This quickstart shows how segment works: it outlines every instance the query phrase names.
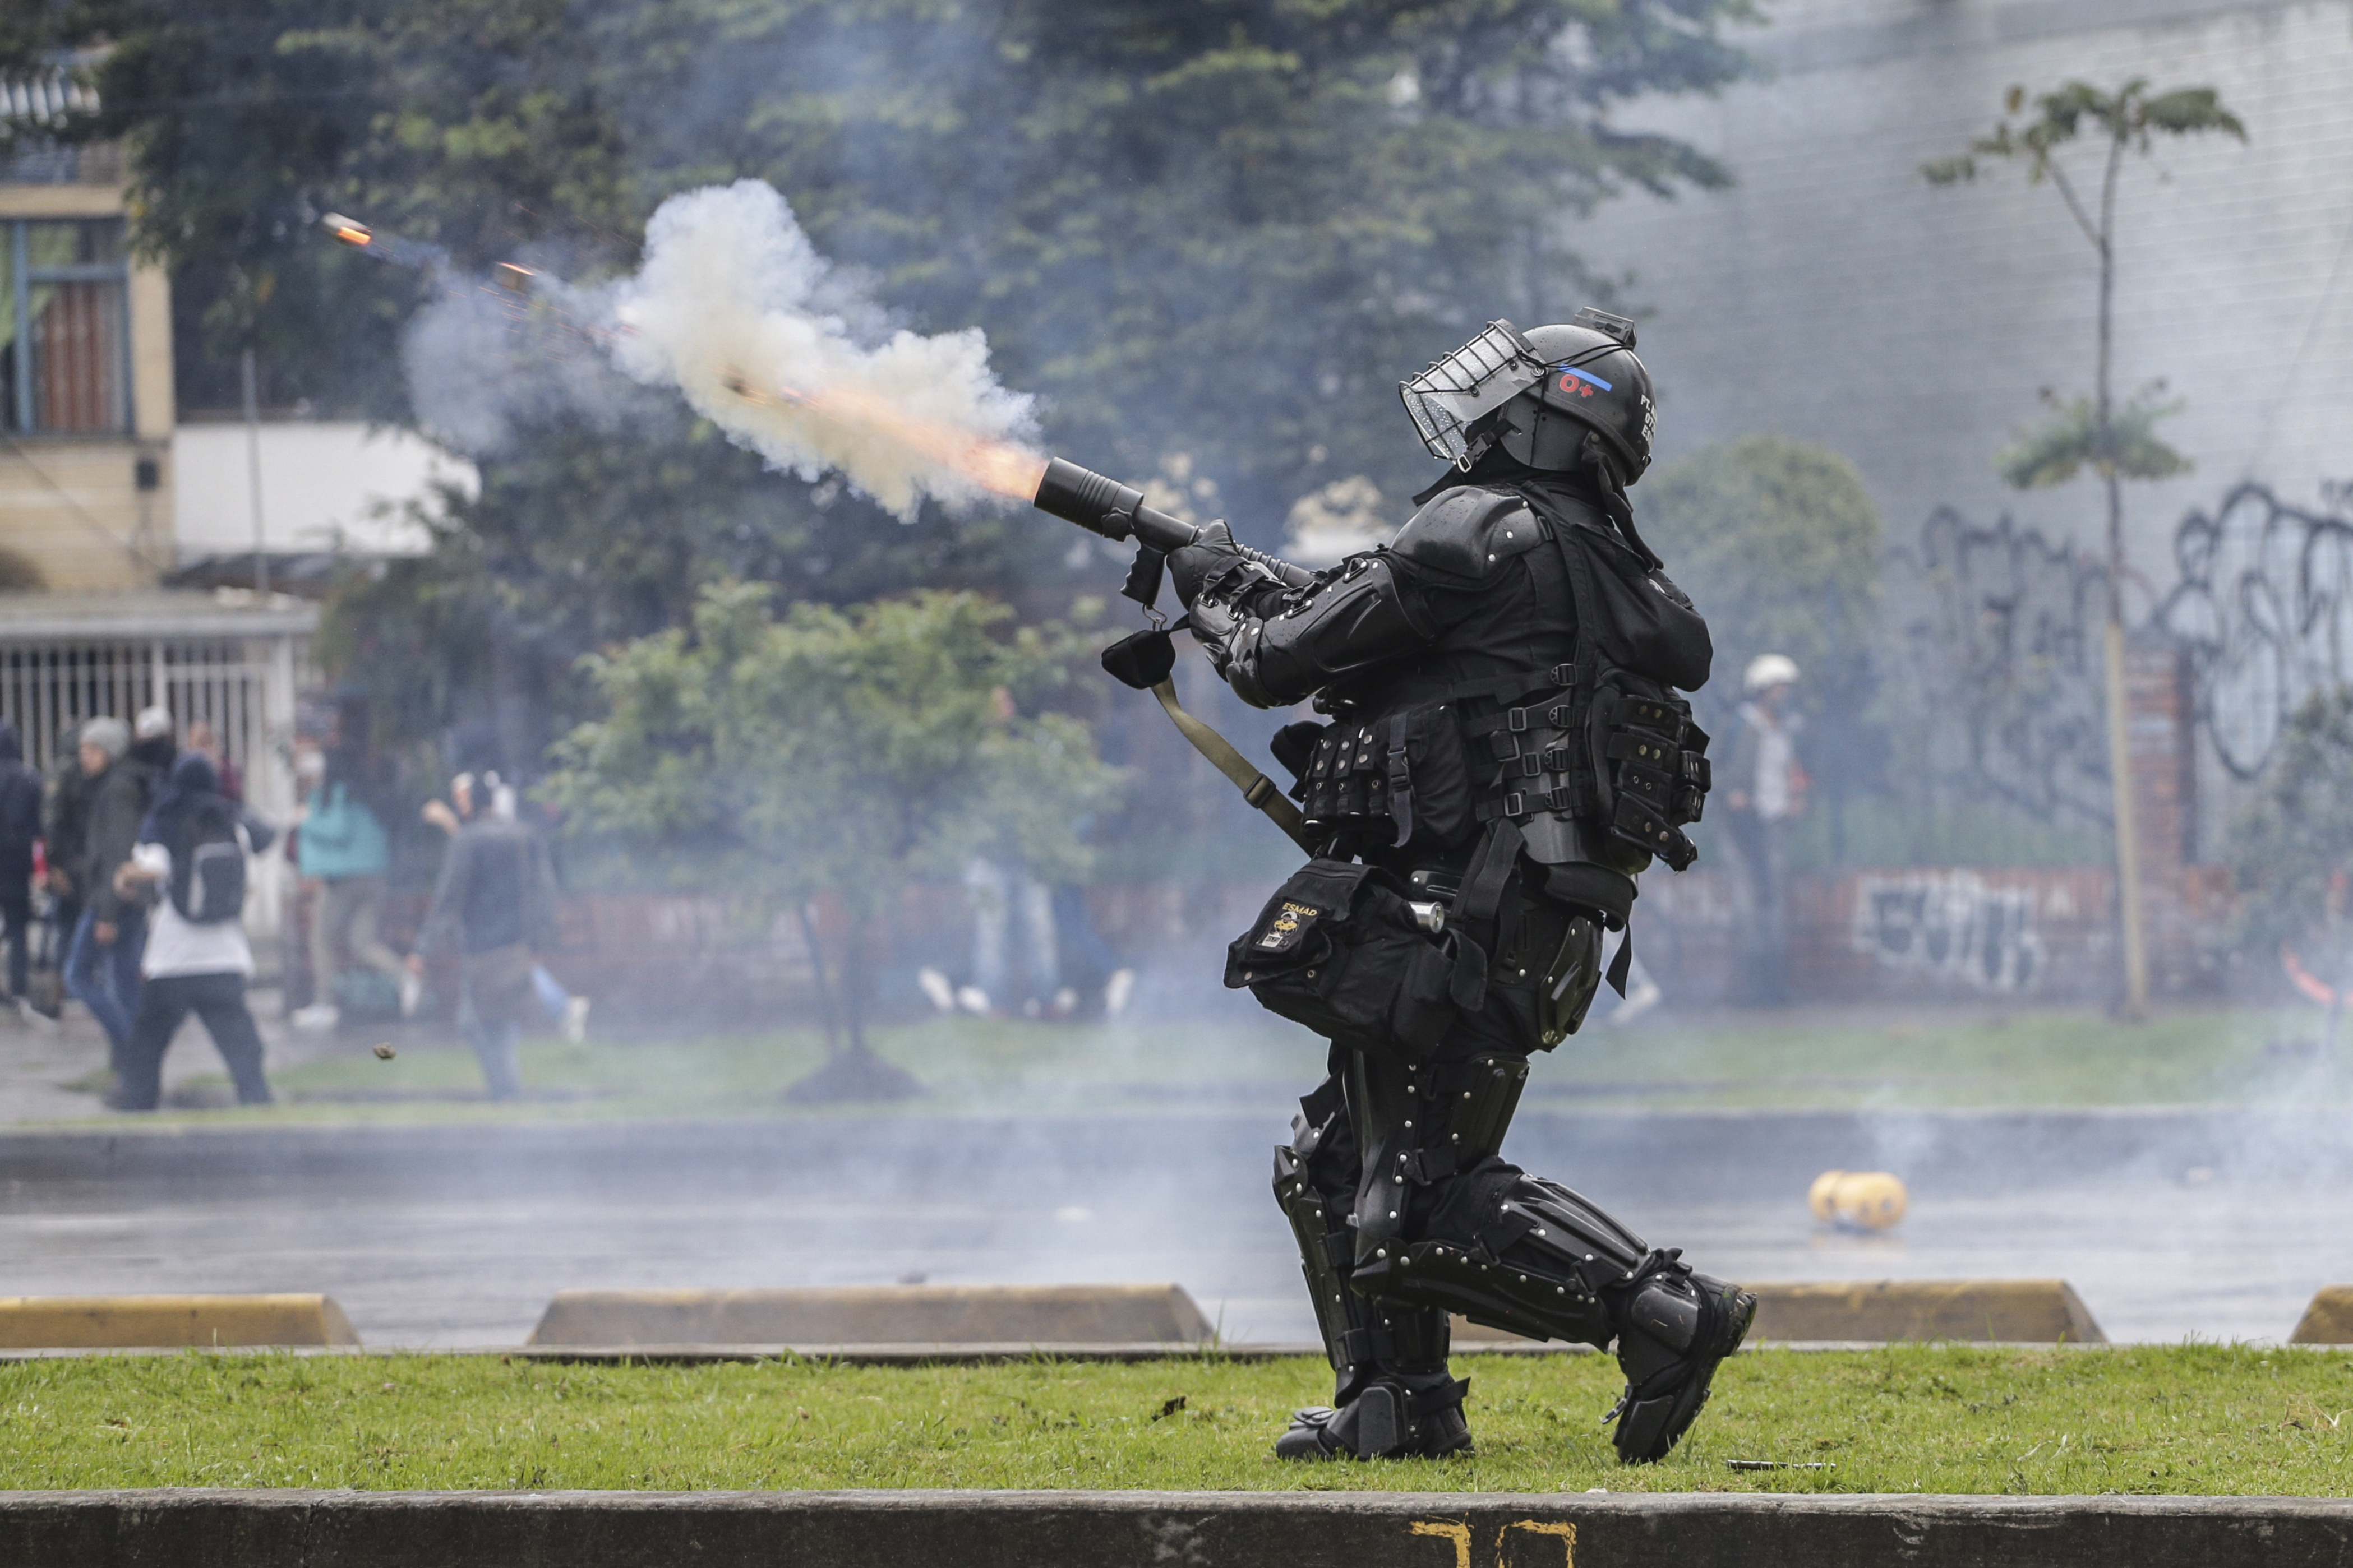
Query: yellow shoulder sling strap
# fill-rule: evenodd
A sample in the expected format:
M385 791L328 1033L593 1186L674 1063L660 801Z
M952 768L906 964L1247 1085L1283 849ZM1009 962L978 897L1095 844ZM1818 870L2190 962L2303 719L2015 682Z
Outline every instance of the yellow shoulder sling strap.
M1266 816L1312 858L1318 850L1305 833L1302 814L1276 785L1237 751L1220 733L1180 707L1171 676L1149 688L1187 741L1240 789L1248 803Z

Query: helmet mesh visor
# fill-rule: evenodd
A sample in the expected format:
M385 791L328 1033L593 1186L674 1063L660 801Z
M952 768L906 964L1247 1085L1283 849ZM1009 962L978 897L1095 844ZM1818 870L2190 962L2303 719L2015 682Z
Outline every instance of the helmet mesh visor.
M1495 321L1459 349L1434 362L1420 374L1399 384L1400 397L1430 454L1441 459L1461 460L1468 452L1467 426L1542 379L1545 365L1531 343L1507 321Z

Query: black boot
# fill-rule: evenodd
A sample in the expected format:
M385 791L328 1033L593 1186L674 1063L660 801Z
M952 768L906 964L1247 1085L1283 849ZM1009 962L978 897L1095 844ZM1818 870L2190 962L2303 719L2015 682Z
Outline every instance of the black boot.
M1620 1323L1616 1354L1629 1383L1619 1402L1604 1419L1619 1420L1612 1440L1622 1463L1655 1462L1669 1453L1705 1405L1715 1367L1738 1349L1753 1319L1756 1297L1721 1280L1695 1273L1679 1260L1679 1249L1651 1252L1622 1287L1611 1291Z
M1416 1457L1433 1458L1471 1450L1472 1439L1461 1407L1470 1383L1440 1373L1434 1377L1384 1374L1370 1383L1338 1407L1311 1407L1294 1412L1290 1428L1275 1444L1276 1458L1305 1460Z

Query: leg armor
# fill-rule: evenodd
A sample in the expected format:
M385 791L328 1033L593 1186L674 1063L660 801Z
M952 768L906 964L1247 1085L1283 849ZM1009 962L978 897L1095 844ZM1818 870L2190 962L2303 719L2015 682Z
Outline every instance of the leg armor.
M1699 1413L1716 1363L1737 1348L1754 1311L1754 1297L1693 1271L1675 1250L1658 1251L1580 1194L1505 1163L1496 1153L1526 1079L1525 1058L1492 1050L1464 1060L1412 1067L1356 1058L1348 1085L1364 1153L1351 1285L1383 1300L1463 1313L1472 1321L1535 1338L1616 1346L1629 1385L1612 1416L1622 1416L1614 1438L1622 1459L1662 1458Z
M1335 1405L1299 1411L1276 1450L1278 1457L1309 1458L1442 1454L1469 1447L1470 1437L1460 1410L1466 1386L1447 1374L1449 1317L1443 1308L1368 1299L1351 1287L1356 1247L1350 1225L1361 1170L1341 1080L1335 1076L1303 1101L1292 1144L1276 1150L1274 1189L1301 1251L1303 1273L1335 1376Z

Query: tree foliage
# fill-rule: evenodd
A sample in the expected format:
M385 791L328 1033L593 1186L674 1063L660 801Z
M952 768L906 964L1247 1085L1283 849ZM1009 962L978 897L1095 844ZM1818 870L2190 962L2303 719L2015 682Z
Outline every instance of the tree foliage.
M2056 156L2060 149L2085 135L2103 136L2113 145L2146 154L2152 150L2154 136L2216 132L2246 141L2244 124L2221 103L2217 90L2208 87L2183 88L2152 94L2145 79L2135 78L2111 94L2081 80L2070 81L2052 92L2033 96L2031 115L2025 89L2013 85L2005 95L2005 116L1989 134L1973 141L1965 153L1925 164L1922 173L1932 184L1947 184L1978 177L1981 160L2025 161L2030 184L2054 183L2079 223L2097 246L2096 226Z
M2339 968L2353 953L2353 910L2348 910L2348 880L2353 880L2353 687L2316 691L2303 703L2282 735L2280 749L2263 790L2232 828L2229 856L2241 895L2241 933L2256 951L2269 953L2283 941L2298 944L2304 959L2333 984L2342 985L2353 976Z
M1857 472L1846 459L1825 447L1758 434L1711 447L1657 468L1640 487L1642 528L1708 622L1715 648L1715 672L1705 693L1706 721L1718 734L1729 734L1743 668L1759 653L1783 653L1799 665L1799 707L1809 716L1809 761L1821 779L1830 808L1830 854L1843 857L1847 806L1856 788L1874 784L1886 742L1865 719L1881 675L1872 652L1880 629L1882 521Z
M1706 616L1716 646L1717 683L1736 687L1739 669L1755 655L1777 651L1796 659L1811 682L1838 680L1838 666L1862 657L1877 630L1883 526L1877 510L1853 466L1829 448L1760 434L1711 447L1660 467L1641 487L1642 527L1668 562L1668 570Z
M2104 443L2096 405L2088 396L2061 402L2053 394L2046 398L2057 410L2053 418L1996 454L1995 466L2004 480L2019 489L2047 488L2066 482L2086 467L2102 475L2137 479L2159 479L2189 472L2192 461L2155 434L2156 421L2183 411L2183 400L2161 398L2162 384L2154 384L2112 410Z
M1077 825L1111 804L1119 778L1098 760L1087 727L1064 714L1024 710L1063 681L1074 648L1065 628L1028 626L1002 636L1009 611L971 594L934 592L843 608L802 602L778 618L765 585L727 582L703 590L690 626L656 633L590 658L587 672L602 711L560 742L543 795L576 830L615 835L647 850L674 876L723 894L766 920L829 894L849 917L851 935L837 963L854 1043L859 1041L865 926L893 907L909 879L980 853L1020 864L1050 881L1083 879L1088 858Z
M2012 86L2004 97L2005 117L1961 154L1923 164L1921 174L1933 184L1948 185L1978 179L1986 162L2023 163L2030 184L2052 184L2099 260L2098 348L2093 395L2063 401L2045 390L2055 415L1994 458L2006 481L2021 489L2063 483L2088 467L2109 489L2111 555L2121 551L2118 480L2165 479L2189 470L2189 460L2155 434L2157 421L2182 411L2180 400L2160 400L2161 383L2116 405L2109 385L2117 182L2126 153L2148 156L2157 138L2219 134L2246 141L2245 127L2209 86L2152 92L2146 79L2134 78L2111 93L2078 79L2031 99L2022 87ZM2060 155L2079 140L2097 143L2102 172L2096 188L2085 189Z
M111 41L97 74L106 110L86 132L122 137L131 148L140 243L174 264L184 403L229 403L238 350L257 347L270 403L413 420L399 369L403 329L433 285L337 247L316 221L332 209L447 251L459 273L509 258L585 279L628 268L653 206L681 188L755 175L779 187L825 251L863 275L896 320L926 331L985 327L1006 380L1045 397L1049 437L1088 465L1144 479L1178 453L1235 508L1240 532L1269 541L1296 497L1356 473L1407 491L1421 463L1394 405L1394 382L1497 313L1529 321L1564 314L1588 283L1566 245L1574 217L1616 192L1720 183L1723 172L1683 142L1614 128L1612 106L1643 91L1712 89L1746 68L1721 34L1741 0L1125 0L1077 8L1023 0L50 0L51 39ZM506 655L537 661L528 686L565 700L568 660L603 638L676 625L700 584L732 574L840 604L918 584L1037 583L1109 571L1042 518L897 526L860 501L773 476L680 413L650 404L620 431L526 417L448 524L448 567L401 572L356 587L338 615L400 617L403 590L462 599L461 572L492 574ZM487 698L478 665L440 680L460 707Z

